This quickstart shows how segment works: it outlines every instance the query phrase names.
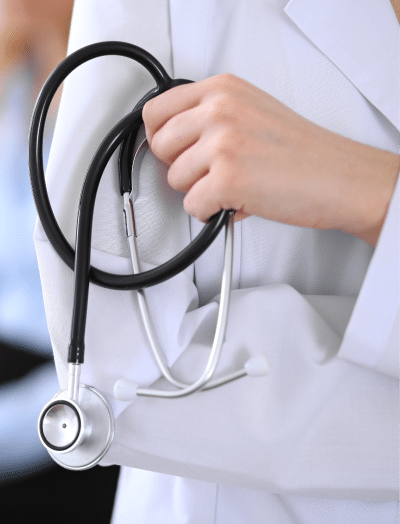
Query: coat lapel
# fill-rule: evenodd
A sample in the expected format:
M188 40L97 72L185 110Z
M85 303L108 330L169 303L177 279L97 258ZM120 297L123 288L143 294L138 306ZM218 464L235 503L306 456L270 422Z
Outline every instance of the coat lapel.
M400 129L399 96L400 76L399 37L399 27L397 19L389 0L291 0L285 8L285 12L305 35L334 63L349 80L399 131Z

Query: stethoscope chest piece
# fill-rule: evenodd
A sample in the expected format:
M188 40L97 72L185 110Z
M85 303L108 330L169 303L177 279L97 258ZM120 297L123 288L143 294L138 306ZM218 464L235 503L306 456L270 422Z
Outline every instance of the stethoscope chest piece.
M106 399L95 388L85 385L79 385L79 401L71 400L67 389L59 392L44 406L39 417L38 424L39 437L51 456L57 463L65 468L73 470L83 470L91 468L101 460L108 450L114 437L114 420L111 409Z

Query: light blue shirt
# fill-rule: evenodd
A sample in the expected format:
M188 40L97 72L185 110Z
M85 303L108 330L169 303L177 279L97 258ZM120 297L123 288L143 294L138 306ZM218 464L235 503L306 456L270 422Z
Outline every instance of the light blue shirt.
M0 102L0 310L0 337L7 342L15 343L35 352L51 356L51 346L45 317L40 280L33 239L33 232L36 216L35 208L30 188L28 165L28 132L32 108L31 79L28 71L21 68L11 74L4 94ZM0 388L0 485L14 477L32 472L49 464L51 459L38 438L36 426L41 408L59 388L54 363L49 361L18 380L7 383ZM46 162L49 149L49 140L46 140Z
M44 354L51 355L51 347L45 317L40 280L33 240L33 232L36 213L30 187L28 165L28 133L32 107L31 80L26 72L19 69L10 80L6 95L2 100L0 108L0 279L0 337L4 340L16 343ZM49 145L47 139L46 148L46 162L48 154Z

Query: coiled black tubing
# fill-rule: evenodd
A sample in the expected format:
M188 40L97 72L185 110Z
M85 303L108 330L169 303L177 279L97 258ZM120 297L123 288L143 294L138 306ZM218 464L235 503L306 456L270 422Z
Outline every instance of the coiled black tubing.
M142 110L145 103L152 98L178 85L192 82L189 80L171 79L160 63L148 52L134 45L123 42L112 41L92 44L74 52L58 65L46 81L40 93L35 106L30 127L29 144L29 166L32 191L37 211L44 230L52 246L60 257L75 272L75 291L68 362L83 363L84 355L84 338L86 323L89 282L106 288L118 290L138 290L158 284L176 275L188 267L209 247L229 218L229 211L223 210L213 216L194 240L172 259L154 269L137 274L123 275L108 273L90 265L90 254L94 205L99 184L106 166L117 147L121 146L119 158L119 172L121 192L130 191L130 176L133 158L134 145L138 130L143 123ZM92 59L108 55L117 55L129 58L141 64L151 74L157 85L139 101L133 110L116 124L103 140L93 158L87 172L80 198L75 251L69 244L57 223L50 202L46 186L43 163L43 138L45 122L50 105L57 90L68 75L79 66Z

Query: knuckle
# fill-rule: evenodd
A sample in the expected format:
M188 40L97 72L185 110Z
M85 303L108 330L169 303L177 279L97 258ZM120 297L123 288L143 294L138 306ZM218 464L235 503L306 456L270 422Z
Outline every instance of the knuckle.
M240 103L235 94L228 92L218 92L211 97L208 106L208 117L211 122L216 123L223 123L236 124L239 120L242 109Z
M210 99L206 109L206 116L209 122L214 123L223 123L229 121L232 117L231 109L232 104L230 95L225 93L218 93L213 95Z
M151 148L154 154L161 160L168 165L172 164L184 146L184 142L183 140L184 136L183 131L185 128L181 121L182 117L178 115L170 119L160 128L154 133L151 143Z
M237 90L234 85L235 83L233 75L224 75L226 74L213 77L210 88L207 92L205 99L206 105L205 104L206 117L209 122L214 123L237 122L237 115L240 109L239 100L237 96Z
M160 160L167 165L171 165L174 159L173 155L175 151L171 151L171 142L163 131L162 129L155 133L152 139L151 144L151 149L154 155Z
M227 161L234 161L238 157L240 149L243 147L243 140L240 135L240 133L235 127L229 126L225 126L218 129L218 132L215 133L214 142L214 152L217 157L223 157Z
M229 91L233 89L238 83L239 78L230 73L222 73L224 74L215 75L217 76L213 77L215 81L216 87L222 91Z

